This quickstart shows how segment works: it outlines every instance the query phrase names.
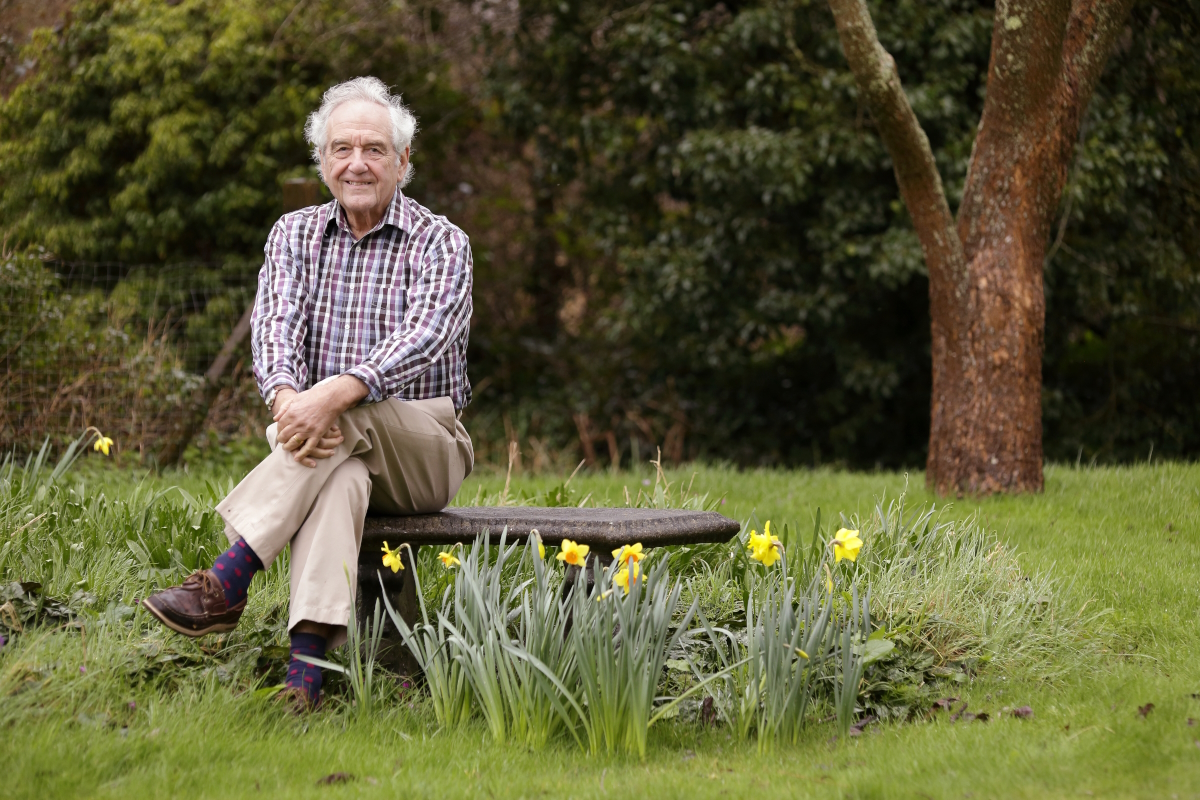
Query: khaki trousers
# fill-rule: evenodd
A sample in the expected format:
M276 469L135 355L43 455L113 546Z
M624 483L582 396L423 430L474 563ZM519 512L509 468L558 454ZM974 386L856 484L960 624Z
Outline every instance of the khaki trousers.
M289 630L302 620L338 626L328 646L335 647L345 642L345 627L353 609L363 524L368 510L392 516L437 512L448 505L473 467L473 445L449 398L411 401L389 400L350 409L337 420L345 439L330 458L317 460L315 469L300 464L275 441L276 424L266 430L272 451L216 508L226 523L226 536L231 544L243 538L268 568L285 546L291 546Z

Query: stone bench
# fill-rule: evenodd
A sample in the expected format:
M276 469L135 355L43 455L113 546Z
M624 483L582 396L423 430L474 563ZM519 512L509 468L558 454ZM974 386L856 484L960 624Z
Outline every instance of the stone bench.
M727 542L740 531L740 523L714 512L630 508L454 507L438 513L400 517L368 517L365 522L359 564L359 625L372 614L376 601L384 590L396 611L411 626L418 620L419 612L415 581L409 579L415 572L414 558L420 546L452 546L458 543L469 545L485 530L493 543L498 543L502 532L507 530L507 541L524 542L535 529L545 545L556 546L565 538L590 546L589 561L597 560L606 565L612 562L611 551L623 545L641 542L647 548L675 545ZM411 555L406 548L401 554L405 569L395 573L383 567L381 547L386 540L393 549L406 542L412 549ZM568 568L564 590L577 578L579 567ZM397 652L398 663L406 660Z

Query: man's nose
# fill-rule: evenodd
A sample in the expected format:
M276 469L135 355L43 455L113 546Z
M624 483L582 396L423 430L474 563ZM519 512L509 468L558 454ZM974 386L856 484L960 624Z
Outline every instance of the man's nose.
M349 169L350 169L356 172L368 171L368 167L364 155L363 149L359 148L354 148Z

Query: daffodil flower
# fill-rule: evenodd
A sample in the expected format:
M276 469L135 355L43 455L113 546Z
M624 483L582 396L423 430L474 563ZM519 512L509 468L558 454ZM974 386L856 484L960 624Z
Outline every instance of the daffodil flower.
M97 452L101 452L106 456L110 456L110 449L114 442L112 438L100 434L94 444L92 449Z
M596 602L600 602L606 599L612 595L613 591L614 590L610 589L600 594L596 598Z
M628 594L630 590L630 584L638 582L639 576L639 570L637 562L635 561L618 571L613 580L614 585L619 586Z
M836 564L844 558L854 562L864 543L859 536L859 531L842 528L838 530L831 542L834 550Z
M612 551L613 556L619 565L626 565L630 562L638 562L644 558L642 543L637 543L633 545L624 545Z
M448 569L461 564L461 561L449 551L444 551L438 554L438 557L441 561L444 567Z
M536 529L532 529L530 532L530 537L536 542L539 559L544 561L545 557L545 547L540 537L540 532Z
M561 544L557 559L569 565L579 566L583 567L590 548L585 544L580 544L568 539L564 539Z
M827 591L831 596L834 589L831 572L826 562L821 565L824 567L826 574L826 585Z
M752 530L748 543L748 550L750 557L769 567L775 563L781 557L782 543L770 536L769 521L765 524L765 533L760 535L756 530Z
M387 542L385 541L382 548L383 556L382 562L385 567L389 567L395 573L404 568L400 554L400 547L394 550L390 549Z

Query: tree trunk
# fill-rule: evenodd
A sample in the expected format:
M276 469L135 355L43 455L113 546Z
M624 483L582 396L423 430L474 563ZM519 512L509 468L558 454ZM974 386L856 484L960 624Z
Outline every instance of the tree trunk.
M559 313L567 271L559 262L559 247L554 228L555 202L555 192L548 182L550 177L540 173L534 177L535 207L533 221L533 244L528 289L532 302L533 323L538 340L545 345L551 345L556 341L559 327Z
M893 161L898 183L920 239L929 272L933 387L927 483L940 494L1038 491L1042 489L1041 367L1044 332L1043 262L1049 233L1072 160L1082 115L1133 0L1013 0L997 3L985 105L956 222L951 218L928 142L903 92L893 61L879 43L864 0L829 0L842 44L859 88Z

